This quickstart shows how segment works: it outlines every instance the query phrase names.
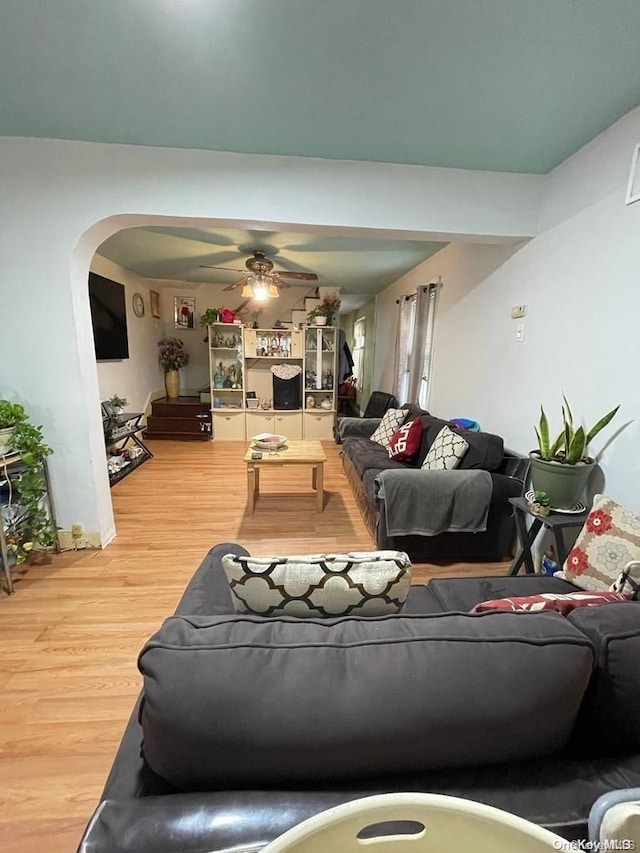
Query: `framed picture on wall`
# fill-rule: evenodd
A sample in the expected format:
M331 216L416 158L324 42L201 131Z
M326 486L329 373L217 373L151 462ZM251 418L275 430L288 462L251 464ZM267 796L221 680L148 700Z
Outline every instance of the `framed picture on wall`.
M152 318L161 318L160 307L160 296L159 292L152 290L149 291L150 299L150 313Z
M195 303L196 303L195 297L182 297L176 296L174 299L174 322L175 328L188 329L196 329Z

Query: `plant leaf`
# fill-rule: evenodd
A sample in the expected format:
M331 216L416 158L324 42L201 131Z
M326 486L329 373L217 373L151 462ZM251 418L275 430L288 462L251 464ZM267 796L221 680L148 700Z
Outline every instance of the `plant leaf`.
M565 446L565 434L564 429L557 437L551 446L550 451L550 458L556 457L559 453Z
M573 428L573 417L570 406L563 392L563 415L565 422L568 422L572 430Z
M565 461L570 464L575 464L583 458L586 446L586 438L584 430L582 426L579 426L575 431L571 443L566 452Z
M549 460L549 429L547 417L542 406L541 407L541 414L539 423L539 427L536 432L538 439L540 454L541 459Z
M595 436L610 422L617 412L620 406L618 405L599 420L588 432L586 438L586 445L588 445Z

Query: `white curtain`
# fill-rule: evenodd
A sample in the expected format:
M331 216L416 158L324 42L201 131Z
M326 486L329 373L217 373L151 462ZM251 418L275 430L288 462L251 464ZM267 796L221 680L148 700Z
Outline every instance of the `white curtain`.
M422 408L427 409L432 362L434 326L440 282L419 287L416 293L399 299L399 306L395 358L395 382L394 393L401 405L407 402L419 403Z

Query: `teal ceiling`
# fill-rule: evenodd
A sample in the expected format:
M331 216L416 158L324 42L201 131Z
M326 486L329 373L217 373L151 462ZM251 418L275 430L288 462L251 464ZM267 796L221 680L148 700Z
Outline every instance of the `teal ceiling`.
M640 0L301 0L2 0L0 7L0 134L165 146L546 173L640 101Z
M445 244L412 240L353 237L291 232L275 232L241 229L147 226L121 230L98 247L98 254L146 278L201 284L228 284L237 280L245 270L244 263L256 249L262 251L273 261L276 270L317 273L319 286L339 286L344 294L358 294L367 298L379 292L395 280L440 249ZM291 285L309 289L310 283L291 281ZM230 268L226 269L205 268L210 266Z

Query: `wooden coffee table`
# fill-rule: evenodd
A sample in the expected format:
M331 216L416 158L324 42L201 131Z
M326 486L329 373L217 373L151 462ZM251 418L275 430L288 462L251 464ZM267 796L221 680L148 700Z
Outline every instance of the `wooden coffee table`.
M301 466L306 465L312 467L312 487L317 491L317 513L323 513L323 468L326 458L320 441L291 440L278 450L277 455L270 455L268 450L263 451L262 459L252 459L251 455L253 450L258 448L249 448L243 460L247 463L247 510L249 514L253 514L256 500L259 494L259 479L260 469L265 466L274 466L279 467L293 465Z

